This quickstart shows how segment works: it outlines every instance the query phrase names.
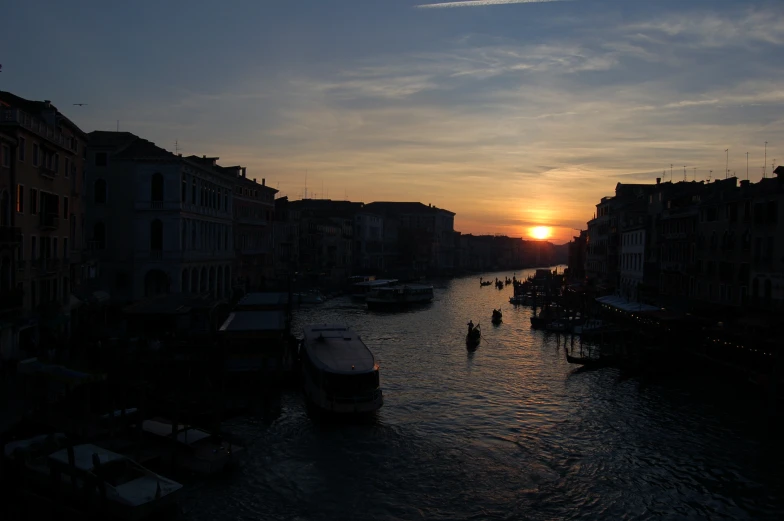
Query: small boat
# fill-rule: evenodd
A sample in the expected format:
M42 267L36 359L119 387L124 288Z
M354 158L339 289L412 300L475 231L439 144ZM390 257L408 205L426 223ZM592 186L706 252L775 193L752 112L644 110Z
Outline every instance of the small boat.
M300 353L304 392L309 403L322 412L347 415L372 413L383 406L383 394L380 387L379 367L373 354L358 335L347 326L337 325L312 325L305 328Z
M366 301L369 309L385 309L404 308L416 305L429 303L433 300L434 296L433 286L422 284L408 284L404 285L397 285L375 288L367 294Z
M531 326L535 329L542 329L546 327L549 323L559 318L560 318L560 312L554 307L548 306L543 307L538 316L534 316L530 317Z
M514 305L533 305L534 301L533 295L529 294L518 294L510 297L509 302Z
M493 284L493 282L491 281L480 281L480 286L484 287L485 286L489 286Z
M160 441L176 451L177 465L182 469L202 475L211 475L222 471L238 461L245 451L244 447L228 442L220 437L188 425L177 424L176 426L169 421L161 418L142 421L142 431L151 438Z
M501 323L502 321L502 314L500 310L495 310L494 308L493 312L491 322L496 325Z
M600 331L604 326L603 321L598 319L590 319L583 324L574 326L573 331L576 334L589 334Z
M481 330L480 325L476 325L478 326L473 327L471 331L466 335L466 343L469 348L476 347L479 343L481 339Z
M40 449L45 443L39 437L32 439L7 445L5 451L7 457L20 463L29 483L44 492L51 490L53 480L60 478L58 485L64 488L62 497L81 506L84 501L92 501L86 493L91 488L99 495L105 494L107 515L130 521L142 520L175 506L182 485L149 470L127 457L92 444L83 444L60 449L48 454L41 454ZM93 502L100 500L92 497Z
M567 322L560 320L553 320L544 325L544 329L549 332L565 332L569 330L569 326Z
M609 366L618 361L617 357L607 356L595 358L596 357L579 357L570 355L567 348L564 347L567 363L579 365L589 368L596 368Z

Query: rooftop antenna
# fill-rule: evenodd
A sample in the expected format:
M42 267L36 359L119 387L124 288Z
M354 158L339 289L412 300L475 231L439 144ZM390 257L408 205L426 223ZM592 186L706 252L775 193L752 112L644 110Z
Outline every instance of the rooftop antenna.
M708 182L712 181L711 180L712 174L712 170L709 170L709 173Z
M84 103L75 103L72 105L77 106L85 106L88 104Z
M305 180L304 195L303 199L307 199L307 183L308 171L306 168Z
M746 179L748 182L749 176L749 152L746 152L747 165L746 172Z
M686 170L686 168L685 164L683 168L684 170L684 178L683 178L685 182L687 179Z
M119 132L119 120L117 120L116 129L117 132Z
M322 199L326 198L325 197L324 192L324 181L322 178L322 193L321 191Z
M673 164L671 164L671 174L670 181L672 182L673 179L672 174Z
M763 164L763 178L767 177L766 176L766 165L767 161L766 156L766 151L768 142L766 140L765 145L765 152Z
M697 167L693 167L694 171L694 175L693 180L696 181L696 179Z
M728 176L728 171L729 173L728 166L728 150L730 149L725 149L726 156L725 169L725 180Z
M175 140L175 154L178 154L179 150L178 140Z

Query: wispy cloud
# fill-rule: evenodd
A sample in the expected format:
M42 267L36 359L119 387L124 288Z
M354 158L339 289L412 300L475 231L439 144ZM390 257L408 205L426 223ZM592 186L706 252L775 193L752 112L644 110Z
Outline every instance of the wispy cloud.
M568 0L469 0L465 1L448 2L417 5L416 8L445 8L468 7L479 7L495 5L512 4L550 3L555 2L570 1Z

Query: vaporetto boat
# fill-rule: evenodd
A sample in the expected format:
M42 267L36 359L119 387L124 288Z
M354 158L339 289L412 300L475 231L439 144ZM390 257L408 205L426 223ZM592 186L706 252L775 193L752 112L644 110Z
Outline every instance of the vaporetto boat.
M407 284L405 285L398 285L376 288L367 294L366 301L369 309L374 309L403 308L419 304L424 304L432 301L434 297L433 285L417 284Z

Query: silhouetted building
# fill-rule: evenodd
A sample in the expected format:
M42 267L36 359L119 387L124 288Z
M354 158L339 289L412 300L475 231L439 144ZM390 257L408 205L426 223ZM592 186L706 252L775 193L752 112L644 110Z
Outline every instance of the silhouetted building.
M574 236L572 241L568 245L568 260L567 262L569 278L575 281L580 280L584 280L586 276L585 271L588 230L581 230L579 236Z
M274 196L279 191L266 185L265 178L259 184L256 179L247 179L245 167L235 166L231 167L223 167L222 171L235 180L233 191L233 230L236 259L235 270L235 286L243 292L262 289L275 278L274 259L274 231L273 227L275 207Z
M176 155L130 133L97 131L90 133L87 168L87 232L90 250L100 261L100 279L115 300L132 301L171 292L198 293L222 297L230 295L233 277L234 251L232 225L234 179L226 175L216 166L217 158Z
M54 336L68 335L72 305L71 292L82 280L81 252L84 215L81 199L86 134L48 101L31 101L0 90L0 251L0 315L0 336L2 356L18 357L18 347L25 349L38 341L39 333L45 332Z

